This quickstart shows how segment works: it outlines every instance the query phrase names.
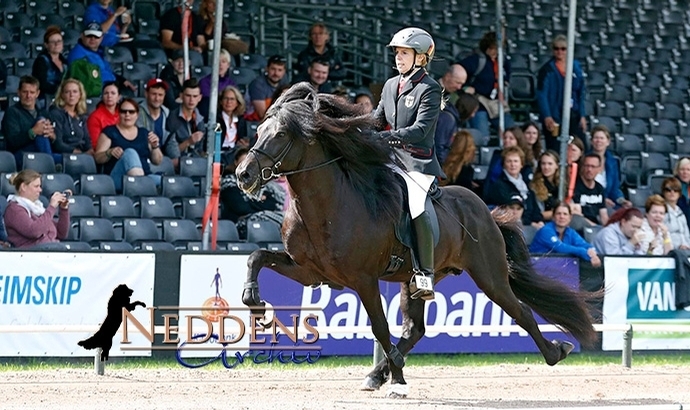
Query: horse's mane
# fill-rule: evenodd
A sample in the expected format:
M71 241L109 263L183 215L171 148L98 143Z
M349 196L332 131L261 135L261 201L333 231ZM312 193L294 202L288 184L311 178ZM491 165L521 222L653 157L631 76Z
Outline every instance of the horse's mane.
M362 112L359 106L349 103L338 97L325 94L318 94L309 83L298 83L289 88L269 109L266 116L276 118L290 135L304 137L308 143L319 142L329 157L343 157L337 163L354 190L360 194L370 215L375 218L388 217L397 220L402 209L399 185L393 172L388 166L391 162L391 148L377 137L374 118Z

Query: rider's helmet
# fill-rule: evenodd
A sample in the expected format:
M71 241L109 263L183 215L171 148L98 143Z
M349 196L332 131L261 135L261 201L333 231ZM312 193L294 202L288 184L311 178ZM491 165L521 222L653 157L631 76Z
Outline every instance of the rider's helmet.
M390 47L399 47L410 48L414 50L416 54L426 55L427 64L432 59L435 51L435 45L433 39L429 33L422 29L414 27L408 27L397 32L388 45Z

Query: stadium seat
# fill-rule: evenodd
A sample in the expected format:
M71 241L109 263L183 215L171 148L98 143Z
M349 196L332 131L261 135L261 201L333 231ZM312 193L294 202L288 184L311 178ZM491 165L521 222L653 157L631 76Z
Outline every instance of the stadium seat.
M129 48L122 46L117 46L106 49L105 56L106 61L114 65L118 65L130 63L134 62L132 54Z
M623 107L623 103L621 103L614 101L608 101L604 102L602 101L597 101L596 109L599 116L620 117L625 116L625 112Z
M7 29L11 31L17 32L22 29L26 27L35 27L35 22L33 16L25 13L19 12L7 12L4 16L3 26Z
M645 150L649 152L655 152L667 154L675 151L675 137L671 137L664 135L657 135L649 134L645 136Z
M181 203L181 218L191 220L198 224L201 222L206 206L205 198L182 198Z
M65 251L91 251L92 249L91 245L87 242L75 241L61 241L60 243L64 248Z
M0 173L13 173L17 171L16 163L14 155L8 151L0 151Z
M20 43L26 46L32 44L43 44L43 35L46 30L38 28L30 27L25 27L20 31L19 38Z
M63 155L63 173L70 175L74 179L80 179L82 174L96 174L97 172L95 161L92 155L84 154L71 154L67 155Z
M93 218L99 216L91 198L87 196L79 195L74 195L69 198L70 219L89 218Z
M55 25L59 27L66 27L67 23L64 17L63 17L58 14L40 14L36 16L37 22L37 26L41 28L46 28L52 25Z
M194 185L194 181L189 177L183 176L164 176L161 181L161 195L171 199L175 205L181 206L181 198L193 198L199 196L199 189Z
M218 225L217 236L217 243L221 244L225 244L229 242L236 242L240 241L239 233L235 224L233 221L221 219L217 221Z
M282 242L280 227L276 222L253 220L250 216L247 220L247 242L256 243L263 247L264 247L269 243L275 243Z
M34 60L33 58L22 58L18 59L15 59L14 66L14 70L13 72L15 76L20 77L27 76L32 74L32 68Z
M149 252L162 251L174 251L176 250L174 245L170 243L161 241L151 242L141 242L137 248L143 251Z
M208 164L208 160L206 158L192 157L187 157L183 158L180 158L180 175L193 178L205 177L207 173Z
M638 153L645 150L644 144L644 140L640 136L629 134L615 134L614 143L615 141L615 151L618 156L622 157L627 154Z
M592 244L597 234L602 228L602 226L598 225L594 225L592 226L585 226L583 229L584 237L585 241L591 244Z
M243 54L240 58L240 67L247 68L258 71L266 68L267 64L267 59L263 55L259 54Z
M124 219L129 218L135 218L137 217L135 208L132 199L129 197L123 195L121 196L102 196L100 199L100 217L103 218L108 219L115 223L120 222Z
M238 67L231 69L229 75L235 83L239 86L246 86L250 84L257 76L256 71L249 68Z
M162 159L161 164L157 165L149 162L150 169L152 174L155 174L168 176L175 175L175 170L171 158L163 155Z
M140 48L136 50L136 58L138 63L143 63L154 69L156 73L160 72L161 68L169 63L165 51L161 48Z
M102 218L84 218L79 220L79 240L82 242L88 242L92 247L97 246L99 242L115 241L116 239L112 224L109 220Z
M674 176L670 174L652 174L648 176L646 186L650 188L652 193L662 195L661 188L664 180L670 177Z
M132 218L123 220L123 240L131 244L136 248L143 242L152 242L161 241L161 237L155 222L150 219Z
M141 218L146 218L158 221L156 225L162 226L160 222L164 219L176 219L176 214L172 202L168 197L142 197L140 202L141 210Z
M39 152L25 152L23 155L23 169L31 169L36 171L42 174L52 174L56 173L55 164L53 158L50 154Z
M652 119L650 122L650 133L655 134L661 135L665 135L670 137L674 137L678 134L678 130L677 123L671 120L667 119L662 119L658 120Z
M201 236L194 222L189 220L163 220L163 238L165 242L173 243L177 249L185 249L187 242L201 241Z
M690 156L690 140L680 136L676 136L675 141L676 139L675 147L676 145L676 153L683 156Z
M599 116L597 117L591 117L590 121L592 126L599 125L599 124L604 125L608 128L611 133L616 133L620 132L621 128L618 121L611 117L605 116Z
M671 103L663 104L656 102L656 119L660 120L665 119L674 121L681 120L685 119L687 113L682 105Z
M633 187L637 187L640 179L640 174L641 160L639 154L632 154L623 156L621 162L621 172L624 183L628 186Z
M116 193L114 182L110 176L105 174L82 174L80 178L80 194L82 195L89 196L93 198L99 196L114 196Z
M49 198L53 195L54 192L60 192L64 191L68 189L74 194L75 190L74 182L71 176L67 174L55 173L57 174L43 174L41 180L42 178L42 194Z
M159 195L158 189L153 179L147 176L123 176L123 195L133 199L137 203L140 197L153 197Z
M640 179L637 186L641 185L641 181L647 181L648 176L652 174L661 175L671 173L670 162L667 154L656 152L641 152L640 155L641 160Z
M674 84L669 88L660 87L660 96L659 101L663 104L669 104L669 103L682 105L688 102L688 93L687 89L676 88L679 87Z
M639 186L641 187L632 188L628 189L628 198L632 203L634 207L644 208L647 198L653 193L649 187Z
M131 252L135 249L130 243L124 242L115 241L113 242L100 242L98 249L103 251L116 252Z
M624 116L627 118L635 118L646 119L653 118L655 115L653 111L652 105L642 102L633 103L631 102L625 102L625 114L619 116Z
M632 134L640 136L650 133L649 129L649 125L648 121L636 118L629 119L625 118L621 118L621 132L624 134Z
M245 242L232 242L226 244L226 249L234 253L250 253L261 248L257 244L253 243Z

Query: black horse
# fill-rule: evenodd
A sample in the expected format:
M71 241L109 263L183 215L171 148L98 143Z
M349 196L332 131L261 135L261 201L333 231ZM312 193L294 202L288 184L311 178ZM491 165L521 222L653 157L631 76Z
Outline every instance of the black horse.
M265 303L260 299L257 279L260 268L268 267L306 286L320 284L349 287L357 292L370 318L373 333L387 355L365 379L363 389L376 390L392 376L390 395L399 397L407 395L407 386L403 376L404 357L424 335L424 300L410 298L409 282L412 275L411 252L396 239L394 228L403 211L404 190L391 168L391 149L377 138L372 118L360 114L359 108L329 95L318 94L305 82L293 86L272 105L258 130L258 141L236 171L240 188L254 194L264 183L281 174L287 176L291 192L291 203L281 227L285 251L256 250L248 259L248 275L243 294L243 303L262 313ZM435 251L435 266L437 282L446 276L467 271L481 290L530 334L549 365L553 365L565 358L574 347L568 341L548 341L542 336L531 310L570 333L585 346L591 345L596 338L587 302L599 295L573 290L560 282L538 275L531 264L529 253L519 227L515 223L490 212L484 202L472 192L462 187L446 187L435 204L441 230L439 243ZM391 344L389 329L380 299L379 280L402 283L400 307L403 317L403 333L397 346ZM393 254L405 259L404 265L391 275L385 272Z

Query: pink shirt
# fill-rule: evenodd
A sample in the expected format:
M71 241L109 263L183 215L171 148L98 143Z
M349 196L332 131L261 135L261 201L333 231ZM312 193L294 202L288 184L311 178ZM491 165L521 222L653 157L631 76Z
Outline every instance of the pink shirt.
M15 248L29 248L39 244L51 242L57 242L61 239L67 238L70 224L69 210L60 208L59 213L58 222L53 221L53 217L58 210L52 206L47 207L45 212L40 216L33 214L30 215L28 210L14 201L8 201L4 216L8 240Z

